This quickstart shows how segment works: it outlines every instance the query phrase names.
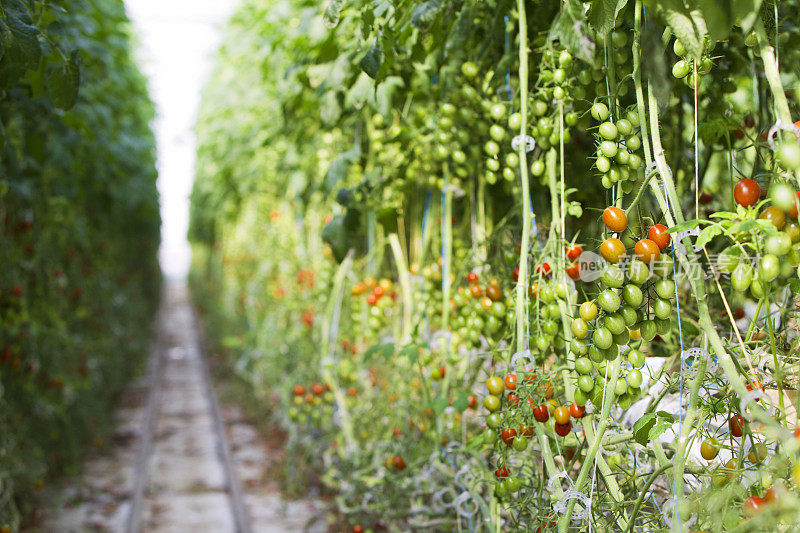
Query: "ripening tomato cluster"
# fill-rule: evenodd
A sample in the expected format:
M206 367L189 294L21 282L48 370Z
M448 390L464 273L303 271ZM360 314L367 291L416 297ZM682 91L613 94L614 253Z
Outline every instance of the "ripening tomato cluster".
M288 418L297 424L307 424L319 427L329 421L333 413L334 396L330 384L314 382L310 386L306 387L300 384L296 384L292 389L292 404L287 411Z
M483 406L489 413L485 418L484 440L492 446L499 466L495 473L497 480L495 487L495 495L501 499L514 494L520 487L520 479L509 470L509 454L516 452L522 453L528 448L529 442L536 432L535 424L539 424L544 432L551 438L566 437L573 429L572 420L582 418L586 412L584 407L575 402L568 405L563 405L553 398L557 393L551 381L537 377L533 372L519 373L510 373L503 377L494 375L489 377L485 383L488 394L484 397Z
M478 348L492 340L506 323L507 309L512 301L504 295L500 280L496 277L490 277L485 285L480 285L480 276L472 270L466 277L467 286L458 286L452 298L451 323L454 331L453 338L453 344L459 351L462 346L467 349Z
M377 281L370 276L352 286L351 292L352 296L363 296L363 299L353 299L352 319L356 324L365 324L367 328L365 332L368 339L373 340L377 339L382 331L391 323L391 318L396 311L395 306L397 295L391 280L384 278Z

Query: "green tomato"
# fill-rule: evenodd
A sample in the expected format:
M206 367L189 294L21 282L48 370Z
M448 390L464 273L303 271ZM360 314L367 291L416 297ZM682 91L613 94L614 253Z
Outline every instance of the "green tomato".
M636 369L633 369L627 373L627 384L632 387L636 389L640 388L643 382L643 377L640 371Z
M493 412L497 411L500 407L501 402L499 397L494 395L489 394L484 399L484 406L488 411Z
M522 120L520 113L516 112L510 115L508 121L508 125L509 129L515 131L520 129Z
M573 400L580 406L584 406L589 398L587 392L586 392L579 388L576 388L573 393Z
M540 117L546 114L548 110L548 105L544 102L540 100L535 100L532 105L532 109L535 115Z
M610 172L611 167L611 161L606 157L602 155L599 155L596 160L595 164L598 171L602 173Z
M618 378L614 388L615 395L620 396L626 393L628 388L628 384L624 378Z
M779 257L788 254L792 248L792 242L790 237L786 233L780 232L779 233L769 236L766 241L765 246L767 253Z
M500 427L502 423L502 419L499 413L494 412L486 416L485 420L486 424L489 428L496 428Z
M589 393L593 390L594 386L594 380L588 375L581 375L578 379L577 384L579 389L585 393Z
M774 280L778 277L780 270L780 263L777 257L771 253L767 253L761 259L759 267L759 274L762 280L766 282L770 282Z
M654 287L657 294L660 298L665 299L669 299L675 296L675 285L673 281L668 279L661 279L656 282Z
M605 328L609 330L612 335L618 335L627 329L626 328L625 321L620 313L613 313L607 315L604 320L604 324ZM588 323L587 326L588 329Z
M495 124L489 128L489 133L493 140L497 142L501 142L504 138L506 134L506 130L499 125Z
M721 272L729 274L733 273L740 261L741 250L737 247L731 246L721 252L717 259L717 267Z
M519 167L519 156L514 152L508 152L505 157L505 163L508 167L515 168Z
M794 171L800 169L800 142L788 140L781 143L776 152L776 158L779 164L784 168L790 171Z
M603 362L604 358L602 352L595 346L593 345L588 348L588 355L590 360L595 363Z
M672 327L671 319L664 319L656 318L655 321L657 333L661 335L664 335L671 331L671 325Z
M644 365L645 361L645 357L644 353L637 349L631 349L627 355L627 359L630 364L635 368L640 368Z
M512 444L513 448L517 451L524 451L528 446L528 440L524 435L518 435L513 439Z
M639 328L641 335L643 339L649 342L654 338L657 333L656 323L652 320L646 320L641 323Z
M495 121L499 121L503 119L506 115L506 108L503 104L497 103L491 106L490 111L490 115Z
M614 336L615 342L607 349L602 351L603 356L605 361L612 361L616 359L619 355L619 346L616 342L616 339L620 336Z
M752 268L750 264L746 262L742 262L737 265L731 276L731 282L733 287L736 291L743 292L747 290L752 282L753 276Z
M623 299L626 304L634 308L637 308L642 305L643 301L643 294L641 289L636 285L629 284L625 286L622 292Z
M545 166L544 162L540 160L537 160L532 163L531 168L531 172L533 176L541 176L545 170Z
M612 345L613 341L613 337L611 332L605 327L602 327L595 329L592 338L595 345L598 349L603 350L608 348Z
M628 277L630 281L637 285L641 285L646 282L650 274L648 266L642 261L638 259L633 259L628 268Z
M609 116L609 112L608 108L605 104L601 102L597 102L591 108L590 112L593 118L598 121L605 121ZM594 81L599 81L598 79ZM602 77L602 71L601 74Z
M491 157L496 157L501 149L497 143L497 142L490 140L485 143L484 147L484 151Z
M629 327L633 326L638 320L638 316L634 308L629 306L622 306L619 312L623 318L626 326Z
M593 366L590 360L585 357L581 357L575 361L575 370L580 374L586 375L591 373Z
M589 327L587 322L583 319L579 317L573 320L571 326L571 330L573 335L578 339L584 339L588 335Z
M755 277L750 285L750 291L753 297L759 299L763 298L765 296L768 285L764 283L759 279Z
M621 303L619 297L616 292L610 289L605 289L607 290L602 291L598 297L598 303L601 308L608 313L616 312L619 308Z
M669 318L672 312L672 306L670 301L665 299L659 298L654 302L653 306L653 310L656 317L661 319L665 319Z
M605 122L600 125L598 132L600 136L604 139L608 141L612 141L616 139L618 135L618 128L613 123L609 122Z
M613 264L608 266L601 276L601 281L607 286L612 288L616 288L621 287L624 282L624 273L617 265L613 265Z
M618 151L618 147L616 143L609 140L605 140L600 143L600 155L610 159L615 157Z
M674 77L680 79L684 78L690 74L692 70L690 63L685 60L681 59L674 64L672 68L672 73Z
M586 343L580 340L573 338L570 342L570 351L577 356L581 356L586 354L588 350Z

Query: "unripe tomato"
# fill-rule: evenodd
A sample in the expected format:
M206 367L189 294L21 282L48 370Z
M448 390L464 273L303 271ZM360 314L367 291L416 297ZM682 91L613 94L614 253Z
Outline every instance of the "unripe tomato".
M662 251L668 246L671 240L671 236L668 232L667 227L661 224L656 224L648 230L648 239L654 242L658 247Z
M626 229L628 224L627 217L624 212L624 211L614 206L609 206L604 211L602 217L604 224L613 232L620 233Z
M582 318L577 318L572 321L571 330L573 334L576 338L581 339L585 338L588 334L589 327L587 322Z
M776 279L780 271L780 262L776 256L768 253L763 256L759 265L759 274L766 283L770 282Z
M613 342L613 338L612 334L606 327L595 328L592 339L596 347L601 350L605 350L611 346Z
M600 252L601 256L612 264L616 264L625 257L626 253L625 247L621 240L614 238L608 238L600 245Z
M710 461L714 459L718 454L720 449L719 444L717 440L713 438L708 438L702 442L701 447L701 455L705 460Z
M634 308L637 308L642 305L643 301L643 294L641 289L636 285L630 285L626 285L622 291L622 297L626 304ZM626 325L632 325L631 323Z
M596 102L592 107L590 111L593 118L598 121L605 121L609 116L609 111L607 106L601 102Z
M501 402L499 397L494 395L489 395L484 398L483 404L488 411L492 412L496 411L500 408Z
M743 292L749 288L752 282L753 276L752 268L748 262L741 262L735 268L731 276L731 282L733 287L736 291Z
M504 380L497 376L492 376L487 380L486 384L488 391L493 395L498 395L502 393L504 389Z
M635 389L639 389L643 382L643 377L640 371L634 368L628 372L626 378L627 384Z
M754 205L759 201L760 195L760 187L757 182L748 178L740 179L737 183L734 189L734 200L740 205L744 207L749 207Z
M585 357L581 357L575 361L575 369L579 374L586 375L590 374L593 367L590 360Z
M592 321L596 317L598 313L598 309L596 305L592 302L587 301L581 304L579 311L580 317L587 322Z
M606 268L601 277L601 281L607 286L613 288L617 288L621 287L624 282L624 274L620 268L615 265L611 265Z
M527 448L528 444L528 439L524 436L519 435L513 438L512 447L517 451L523 451Z
M787 183L779 183L772 186L769 192L769 196L774 206L791 215L792 208L795 208L795 214L796 212L796 191Z
M640 239L635 246L635 253L638 259L649 265L660 258L660 247L653 241L649 239Z
M560 406L555 410L554 415L555 422L562 425L567 424L570 420L570 413L569 408L564 406Z
M763 211L759 217L760 219L769 220L779 230L783 228L786 222L786 216L784 212L775 206L769 206Z
M598 303L603 310L609 313L615 312L619 309L621 302L619 297L615 291L611 289L607 289L602 291L598 297Z
M776 158L779 164L788 170L792 171L800 169L800 142L788 140L780 144L776 152Z
M653 306L653 310L656 317L660 319L665 320L669 318L671 314L672 310L672 306L669 300L659 298L655 302Z
M499 427L502 423L502 418L499 413L493 412L486 416L485 420L487 427L494 429Z

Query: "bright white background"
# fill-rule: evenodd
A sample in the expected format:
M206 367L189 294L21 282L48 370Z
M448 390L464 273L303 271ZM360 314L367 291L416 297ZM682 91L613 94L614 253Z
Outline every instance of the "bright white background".
M162 243L160 253L160 262L165 275L170 278L184 278L188 270L191 253L186 237L188 225L189 201L194 170L196 144L193 130L202 87L209 73L215 51L220 44L221 30L239 0L126 0L126 6L139 40L137 55L140 65L148 80L151 96L157 105L157 118L154 124L158 150L159 187L162 219Z

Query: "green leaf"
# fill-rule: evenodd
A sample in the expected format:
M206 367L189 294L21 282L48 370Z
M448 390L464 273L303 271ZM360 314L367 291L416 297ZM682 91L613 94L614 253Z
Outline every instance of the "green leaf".
M681 0L661 0L659 4L663 11L663 15L667 24L675 36L683 45L686 49L690 58L699 60L702 55L704 38L708 32L705 20L701 12L697 9L689 10Z
M735 213L724 211L716 212L709 215L709 218L732 220L738 218L738 215Z
M382 50L376 41L367 51L358 64L364 72L372 79L376 79L380 70L383 57Z
M469 405L469 401L468 397L469 395L464 391L460 391L453 402L453 407L456 412L462 412L467 409Z
M779 231L771 221L767 220L760 220L762 219L754 221L759 230L770 235L779 233Z
M80 83L80 71L77 52L73 52L65 63L58 66L49 73L47 80L47 88L51 99L56 107L63 110L70 110L76 103L78 98Z
M751 31L759 16L762 0L733 0L731 8L731 16L734 23L741 27L745 34Z
M627 3L627 0L593 0L587 15L588 21L591 26L601 34L606 35L614 28L614 24L617 16Z
M716 236L720 235L722 232L722 228L718 225L710 225L702 230L701 234L700 234L695 243L695 246L702 248Z
M432 25L443 4L442 0L428 0L419 4L412 14L411 21L412 26L422 29L427 29Z
M367 349L364 353L364 360L368 361L375 357L375 356L379 355L385 359L388 359L394 353L395 345L392 343L381 343L383 344L374 345Z
M417 344L413 344L408 346L407 346L400 351L399 357L406 357L411 364L415 364L419 358L420 352L423 348Z
M566 0L552 24L548 37L549 41L557 41L573 55L591 63L594 53L595 43L589 36L590 32L584 13L583 4L578 0Z
M671 70L672 66L667 60L658 25L654 24L647 24L642 32L641 41L642 56L648 58L640 64L644 75L659 102L669 102L670 92L673 81Z
M668 229L668 233L676 233L687 230L693 229L699 226L702 222L701 220L694 219L690 220L687 220L681 223L675 225Z
M355 147L338 155L331 164L326 173L324 179L324 185L323 190L328 193L332 192L346 176L352 163L360 157L361 153L360 147L357 144Z
M645 447L649 441L649 431L655 426L657 418L656 413L647 413L634 424L633 428L634 438L636 442Z
M669 421L670 423L674 423L675 419L673 415L667 411L659 410L660 411L656 411L656 413L660 419L663 419Z
M444 397L438 397L433 399L431 403L432 408L437 415L441 415L448 406L450 401Z
M732 27L732 13L731 6L729 1L712 0L698 0L698 9L702 12L706 22L709 35L712 40L719 41L726 39L728 36Z

